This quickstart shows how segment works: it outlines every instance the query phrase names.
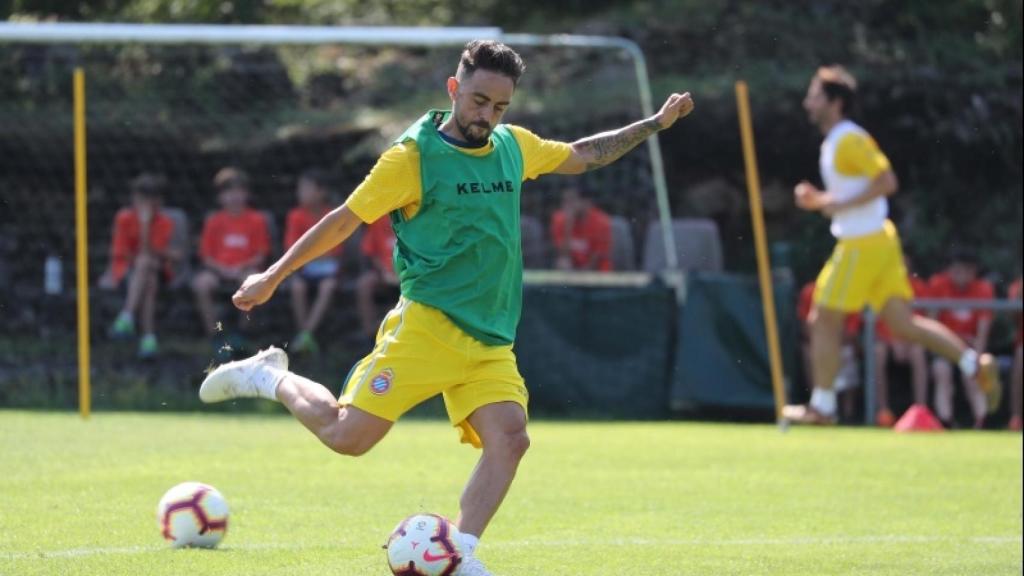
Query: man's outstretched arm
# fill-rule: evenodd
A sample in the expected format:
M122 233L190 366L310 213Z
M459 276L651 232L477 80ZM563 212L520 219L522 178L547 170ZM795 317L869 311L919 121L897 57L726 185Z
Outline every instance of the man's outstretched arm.
M553 172L559 174L578 174L610 164L624 155L652 135L671 126L679 119L687 115L693 110L694 104L689 92L682 94L672 94L666 101L659 112L651 117L634 123L616 130L604 132L581 139L571 144L572 151L569 157Z
M287 276L307 263L323 255L348 238L362 222L345 204L325 215L318 223L308 230L300 238L281 258L264 272L250 275L234 295L232 299L237 308L247 311L267 301L272 295L278 286Z

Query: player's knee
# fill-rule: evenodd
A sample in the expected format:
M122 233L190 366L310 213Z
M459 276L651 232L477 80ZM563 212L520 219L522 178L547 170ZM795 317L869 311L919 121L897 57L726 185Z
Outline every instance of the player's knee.
M369 452L376 443L358 435L345 430L336 428L327 432L322 439L327 446L338 454L355 457L361 456Z
M530 439L524 427L523 429L505 432L493 440L489 447L485 442L485 448L497 452L503 457L511 461L517 462L523 458L530 446Z

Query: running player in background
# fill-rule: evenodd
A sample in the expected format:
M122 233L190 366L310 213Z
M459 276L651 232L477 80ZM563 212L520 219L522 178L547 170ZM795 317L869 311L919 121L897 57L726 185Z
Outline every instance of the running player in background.
M810 83L803 105L811 121L825 137L820 154L820 170L826 189L821 191L807 181L797 184L794 190L796 203L801 209L821 213L831 219L831 232L838 240L832 256L821 272L816 283L811 321L811 345L813 360L814 386L809 405L785 406L782 416L796 423L831 424L835 422L837 397L832 385L840 366L840 347L845 316L869 306L876 310L897 338L921 344L936 354L957 364L965 378L977 378L982 389L991 393L999 387L997 367L992 355L979 353L969 347L946 327L934 320L912 314L910 303L913 295L903 260L901 244L896 228L888 218L888 197L896 192L898 183L889 161L866 131L849 119L856 91L856 80L842 66L819 67Z
M199 396L207 402L257 396L282 402L302 424L335 452L356 456L364 454L383 438L401 415L426 399L442 393L451 422L465 441L483 451L461 497L457 536L466 555L457 575L488 575L474 553L480 536L504 499L527 448L527 392L512 350L522 300L522 262L520 230L520 194L522 182L546 173L577 174L609 164L693 110L690 94L672 94L654 116L613 131L604 132L569 144L541 139L523 128L500 123L525 67L519 55L502 43L475 40L465 46L455 75L446 81L453 110L429 110L397 139L344 204L326 215L266 271L247 277L232 299L239 309L248 310L267 301L284 278L347 239L359 226L389 215L396 236L395 265L402 295L397 306L383 319L373 351L352 368L340 399L322 385L288 371L285 352L274 349L217 368L204 381Z

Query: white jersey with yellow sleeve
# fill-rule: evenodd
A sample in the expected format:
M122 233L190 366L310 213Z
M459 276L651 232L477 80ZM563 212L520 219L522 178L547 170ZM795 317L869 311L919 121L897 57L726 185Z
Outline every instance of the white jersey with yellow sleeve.
M841 203L865 193L873 179L890 168L889 160L880 150L872 137L860 126L849 120L843 120L834 126L829 132L821 146L820 169L825 188ZM851 238L876 233L883 229L888 216L888 203L885 197L878 197L867 203L841 210L832 216L831 231L836 238Z

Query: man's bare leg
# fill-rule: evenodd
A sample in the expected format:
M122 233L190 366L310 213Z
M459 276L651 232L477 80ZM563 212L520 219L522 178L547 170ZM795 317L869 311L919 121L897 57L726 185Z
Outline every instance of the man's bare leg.
M202 402L213 403L239 398L263 398L281 401L292 414L326 446L341 454L357 456L365 453L384 437L393 423L352 406L339 406L337 399L327 388L309 379L289 371L287 355L280 349L272 347L249 358L221 365L207 375L200 388L199 395Z
M941 323L932 319L914 315L907 300L893 298L886 303L881 312L883 318L896 336L902 339L922 345L929 350L957 365L965 379L977 379L981 391L988 392L999 386L997 365L992 355L973 350L961 339Z
M192 288L195 295L196 303L203 327L208 336L214 336L217 332L217 322L214 302L213 301L213 293L217 288L219 284L219 278L212 272L207 269L198 273L194 278L192 282Z
M964 353L968 348L966 344L944 325L933 319L914 315L908 301L903 299L893 298L884 305L881 311L881 316L896 336L906 341L920 344L932 352L946 359L955 364L959 363Z
M939 419L948 425L953 422L953 373L952 364L947 360L943 358L935 358L932 363L932 373L935 384L934 397L934 402L936 413Z
M813 389L808 406L786 406L783 410L783 417L796 423L830 423L834 421L837 407L836 394L833 386L842 364L842 332L846 314L842 311L821 307L816 305L810 314L810 347Z
M908 354L911 371L914 402L921 405L927 405L928 377L927 360L925 350L923 346L919 344L913 344L909 346Z
M888 364L888 355L889 345L880 341L875 343L875 377L877 400L877 406L878 412L876 416L876 423L880 425L890 426L891 422L885 421L892 418L892 414L889 399Z
M812 355L814 388L824 390L832 390L834 382L841 368L842 331L846 313L841 311L820 307L815 307L811 314L811 351Z
M336 279L332 277L322 279L318 284L317 294L312 307L302 326L304 330L312 333L316 330L326 314L337 288L338 283Z
M460 514L457 522L460 532L479 538L503 501L514 478L519 464L530 444L526 430L527 420L525 412L521 406L513 402L499 402L478 408L469 416L469 421L482 440L483 452L465 488L460 501Z
M156 269L153 269L146 275L144 289L141 306L140 323L142 334L147 335L151 335L155 334L156 316L156 303L159 291L159 282Z
M300 275L296 274L290 280L290 286L291 300L294 324L297 330L301 331L306 323L308 317L307 292L308 286L306 282Z
M309 430L327 447L341 454L355 456L365 454L387 434L394 423L352 406L339 406L337 399L327 388L311 380L287 371L276 389L277 399Z

